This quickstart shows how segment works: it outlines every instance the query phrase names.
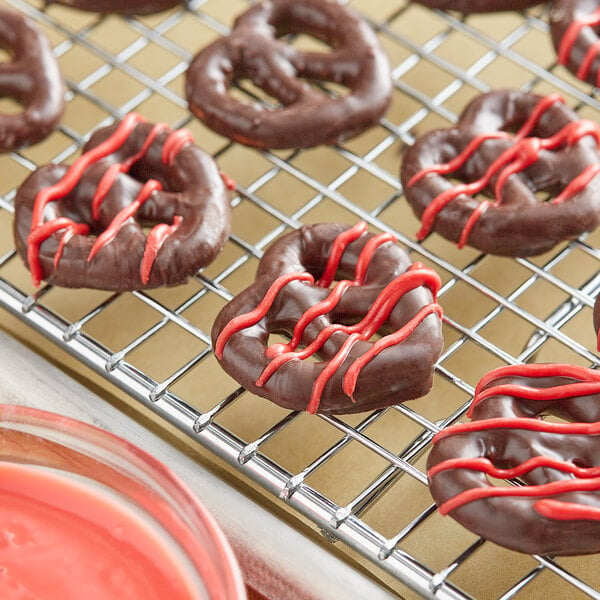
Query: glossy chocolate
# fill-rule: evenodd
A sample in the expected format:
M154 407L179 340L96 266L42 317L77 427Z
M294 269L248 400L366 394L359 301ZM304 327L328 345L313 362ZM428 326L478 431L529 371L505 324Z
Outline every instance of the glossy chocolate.
M473 13L480 13L513 10L522 10L541 3L541 0L415 0L419 3L432 8L436 8L442 10L455 10L466 14Z
M5 152L33 144L47 137L57 126L62 116L64 108L64 84L58 65L46 36L31 19L15 10L0 6L0 45L12 58L0 65L0 96L12 98L23 107L23 111L15 114L0 114L0 152Z
M290 0L268 0L254 6L237 18L231 34L218 40L200 52L192 61L187 73L186 92L191 110L212 129L224 136L244 144L264 148L296 148L335 143L356 135L377 122L390 104L392 88L388 61L372 29L359 17L347 8L332 0L308 0L301 2ZM257 101L237 99L228 92L235 81L248 79L276 100L280 105L271 109ZM308 52L297 49L279 38L285 34L305 33L331 46L331 52ZM348 88L348 92L333 96L312 86L309 82L330 81Z
M593 311L593 323L594 329L597 335L597 350L600 350L600 295L598 295L595 301Z
M600 29L600 2L596 0L556 0L552 5L550 16L550 29L553 43L557 53L559 63L565 66L580 79L595 85L600 85L600 39L598 33Z
M528 256L545 252L561 241L574 238L597 227L600 217L600 154L598 149L600 128L596 122L581 120L557 94L544 97L519 91L503 90L479 96L469 104L454 127L432 131L420 137L405 154L401 170L401 178L406 197L423 224L417 238L422 239L432 230L461 245L467 244L490 254L514 256ZM539 200L535 192L547 192L548 200ZM449 177L459 181L455 185Z
M65 287L85 287L121 291L181 283L212 261L226 240L230 229L230 207L226 187L212 158L192 143L191 135L184 130L171 131L166 125L153 126L132 112L119 124L98 130L84 147L82 156L70 167L63 165L45 165L34 171L18 189L15 201L14 231L17 250L30 270L35 285L42 280ZM152 228L147 235L143 227Z
M183 3L182 0L46 0L46 4L60 4L85 11L103 13L114 13L128 15L141 15L150 14L163 11L172 7Z
M277 240L265 253L260 262L255 282L239 294L220 311L212 330L213 346L223 368L245 388L286 408L331 414L353 413L376 409L419 397L427 393L432 385L433 367L442 350L441 311L434 298L440 283L435 272L417 263L412 266L407 255L390 236L367 234L364 222L354 226L326 223L306 226ZM290 342L273 344L272 334L289 335ZM376 332L384 336L378 341L371 339Z
M431 492L442 513L449 514L467 528L484 538L514 550L534 554L569 555L600 552L600 372L575 365L529 364L499 368L485 376L477 387L470 413L473 421L452 426L437 434L427 464ZM497 486L488 476L497 479L518 480L522 485ZM547 415L561 419L544 420Z

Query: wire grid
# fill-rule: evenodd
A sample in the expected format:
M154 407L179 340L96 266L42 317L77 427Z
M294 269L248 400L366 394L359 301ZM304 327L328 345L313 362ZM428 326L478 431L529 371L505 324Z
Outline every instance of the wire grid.
M403 200L398 178L400 152L418 133L454 122L467 100L494 87L517 87L542 93L558 90L585 117L594 118L599 107L594 92L557 65L548 37L547 8L537 7L527 12L460 18L399 0L382 2L348 1L375 27L390 57L395 88L393 106L377 128L339 146L300 151L262 152L240 147L213 134L191 117L181 93L186 66L199 45L227 32L234 16L247 6L243 1L198 0L160 15L137 19L76 13L63 7L13 0L8 3L33 17L48 33L67 79L69 107L59 131L44 143L0 158L4 180L0 202L0 304L121 389L286 503L292 515L307 517L333 542L340 541L367 558L373 572L399 593L441 598L600 597L596 557L557 559L519 555L480 540L437 513L428 493L424 462L433 434L463 417L476 381L492 367L531 361L568 362L596 366L590 310L600 285L598 235L592 233L533 260L497 258L457 249L434 234L422 243L414 242L418 224ZM376 231L393 231L415 259L435 267L444 281L439 297L444 310L445 349L437 365L433 391L425 398L384 410L346 417L309 416L283 410L247 393L219 371L211 351L209 333L216 310L250 282L263 249L288 229L323 220L354 221L363 219ZM72 161L91 132L133 110L174 127L188 127L237 183L233 200L233 233L221 256L188 284L167 290L120 294L43 287L34 291L12 245L11 226L15 189L26 174L45 162ZM257 91L243 84L238 93L255 95Z

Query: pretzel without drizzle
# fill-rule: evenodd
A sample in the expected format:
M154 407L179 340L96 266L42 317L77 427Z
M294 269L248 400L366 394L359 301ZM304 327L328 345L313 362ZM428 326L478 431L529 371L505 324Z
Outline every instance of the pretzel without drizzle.
M191 110L212 129L231 139L247 145L265 148L298 148L336 142L354 136L378 121L390 104L392 88L388 62L374 32L360 17L334 0L268 0L256 4L237 19L231 33L202 50L192 61L187 73L186 92ZM279 105L271 108L249 98L243 101L230 94L232 83L247 78L275 99ZM311 52L301 50L279 38L284 34L306 33L332 46L331 52ZM311 85L311 81L318 82L329 81L348 87L347 93L329 94Z
M212 333L215 353L224 369L249 390L287 408L332 414L359 412L387 406L424 395L431 387L433 366L441 351L441 309L434 299L441 282L435 272L419 263L412 264L390 234L369 235L364 222L352 227L329 223L306 226L281 238L270 247L261 260L255 283L239 294L218 314ZM289 336L289 342L273 343L269 336L279 333Z
M487 375L478 384L469 413L473 421L450 426L436 435L427 465L431 491L442 514L448 514L478 535L514 550L535 554L567 555L592 553L600 551L600 372L586 368L564 364L531 364L498 368ZM510 480L514 485L497 486L489 478ZM561 421L543 419L547 416L561 417Z
M35 171L19 188L15 202L15 236L17 249L30 270L34 286L42 281L68 287L87 287L120 291L180 283L213 260L229 234L230 207L224 183L212 158L195 146L189 130L172 130L165 124L151 125L138 115L131 113L120 124L97 131L85 146L82 156L71 165L46 165ZM147 236L144 227L150 228Z
M21 105L24 110L14 114L0 114L0 152L14 150L37 142L48 136L58 125L64 109L64 84L58 65L46 36L35 24L32 20L19 12L2 6L0 10L0 46L10 54L10 59L0 63L0 96L11 98Z
M114 13L126 15L144 15L159 12L183 3L182 0L46 0L46 4L61 4L81 10L102 13Z
M433 229L462 247L467 244L494 255L528 256L545 252L558 243L594 229L600 220L600 154L600 128L596 122L579 118L556 93L545 97L517 91L503 90L479 96L467 107L454 127L430 132L419 138L407 152L402 163L401 177L407 199L422 223L417 238L422 241ZM537 196L542 192L546 194L545 199Z

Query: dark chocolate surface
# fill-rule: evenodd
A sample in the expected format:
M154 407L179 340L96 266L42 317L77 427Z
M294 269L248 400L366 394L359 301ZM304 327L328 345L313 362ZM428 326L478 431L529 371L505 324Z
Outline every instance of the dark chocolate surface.
M64 108L64 84L58 65L46 36L31 19L15 10L2 6L0 10L0 47L7 51L12 59L0 65L0 96L12 98L23 107L23 111L15 114L0 114L0 152L5 152L33 144L47 137L57 126L62 116Z
M297 148L337 142L356 135L377 122L390 104L392 88L388 61L372 29L349 9L332 0L295 2L291 0L268 0L254 6L237 18L231 34L218 40L203 50L193 59L187 72L186 93L191 110L212 129L229 138L244 144L265 148ZM228 92L232 83L247 78L281 104L271 109L259 103L238 100ZM307 33L331 46L331 52L304 52L277 38L290 33ZM310 82L330 81L348 88L347 92L334 97L312 86Z
M449 514L464 526L484 538L513 550L532 554L571 555L600 552L600 522L597 518L562 520L544 516L535 508L538 502L546 499L600 509L600 490L592 490L518 497L514 496L480 498L452 510ZM531 459L545 457L565 461L579 467L600 467L600 438L599 434L561 433L498 426L484 431L457 432L435 441L427 462L428 470L445 460L463 458L487 458L498 468L511 469ZM553 400L533 400L514 395L491 395L475 406L471 420L476 423L499 418L521 421L538 420L551 415L572 423L595 423L600 421L600 394L580 395L559 399L560 391ZM430 478L430 490L439 506L466 490L486 489L495 486L483 472L465 468L456 468L441 471ZM560 375L540 376L536 374L537 364L525 365L519 375L493 378L483 389L508 384L540 389L576 383L584 380ZM553 468L539 467L519 477L520 482L528 486L538 486L553 482L573 481L574 475Z
M90 12L107 13L113 13L129 15L141 15L150 14L163 11L174 6L182 4L184 0L46 0L47 4L55 3Z
M565 66L581 79L595 85L599 84L600 56L597 52L584 73L579 71L589 50L594 51L592 47L600 41L598 34L600 28L587 25L581 28L571 43L565 39L565 35L572 26L577 27L577 23L586 20L600 9L600 2L596 0L555 0L552 5L549 22L552 40L557 53L564 51L566 59Z
M224 244L230 231L230 206L227 191L213 159L197 146L188 143L179 151L170 165L161 159L162 146L172 130L167 129L156 136L145 156L137 161L129 173L120 173L106 195L97 222L92 216L91 203L100 181L110 167L124 161L140 151L152 127L149 123L139 123L122 146L104 158L90 165L79 183L70 193L48 204L44 213L45 222L65 216L78 223L88 223L91 228L90 235L74 235L66 245L57 266L54 261L64 231L58 231L41 245L40 258L44 281L66 287L85 287L121 291L181 283L212 261ZM40 191L58 183L67 174L67 165L44 165L32 173L18 189L15 204L14 232L18 251L26 264L33 208L36 197ZM131 205L142 186L150 178L163 184L163 191L154 191L132 218L127 219L114 239L103 247L92 259L87 260L98 235L107 228L120 210ZM171 224L176 215L183 218L181 225L162 245L152 266L149 282L143 283L140 277L140 266L147 241L143 227L162 223ZM116 125L98 130L89 140L82 152L87 153L107 139L116 130Z
M336 332L318 353L319 362L296 359L284 365L260 388L255 383L270 361L265 354L271 334L281 332L290 335L303 312L330 296L331 289L296 281L282 288L273 307L260 322L233 335L225 345L220 366L247 389L284 407L302 411L306 410L315 380L348 337L346 333ZM318 412L325 414L340 414L366 411L387 406L422 396L428 392L432 384L433 366L440 354L443 343L439 316L431 314L422 321L406 341L388 348L367 364L358 379L354 403L342 390L342 379L349 366L373 344L369 341L362 341L355 344L341 366L327 383L321 397ZM308 271L318 280L326 265L332 243L339 234L349 229L347 225L326 223L306 226L283 237L272 244L261 259L255 282L239 294L221 310L214 323L212 337L214 345L225 326L236 317L254 310L275 280L283 274ZM302 347L306 346L329 324L354 324L364 316L386 284L407 270L411 264L406 252L394 243L387 243L375 252L364 285L348 288L331 312L314 319L306 329L302 339ZM421 286L400 297L381 332L385 334L400 328L416 315L419 310L432 302L432 292ZM360 238L350 244L343 256L335 279L353 279L358 255L373 235L364 233Z
M589 166L600 165L600 155L595 138L587 134L569 149L541 150L538 161L507 179L500 206L492 206L482 214L468 237L468 244L490 254L517 256L536 255L549 250L558 243L596 228L600 220L600 177L594 177L582 191L560 204L552 204L552 200ZM401 178L406 197L419 219L433 199L455 185L447 177L433 172L410 186L409 180L424 168L453 160L476 136L503 131L513 133L525 122L542 97L534 94L508 90L499 90L475 98L465 109L456 126L432 131L421 136L405 154L401 169ZM448 204L436 217L433 229L449 240L458 242L469 217L480 205L479 199L463 193ZM502 153L513 145L513 139L490 139L485 141L467 162L451 175L461 183L468 184L482 177L490 166ZM570 124L579 121L578 115L564 104L556 102L540 117L529 138L549 138ZM498 178L494 177L482 194L493 200L492 189ZM546 191L551 198L543 203L536 196L536 191Z
M593 325L597 335L600 335L600 295L598 295L595 301L593 311ZM600 342L599 345L600 347Z
M541 3L541 0L414 0L419 3L429 7L444 10L455 10L466 14L473 13L480 13L513 10L521 10Z

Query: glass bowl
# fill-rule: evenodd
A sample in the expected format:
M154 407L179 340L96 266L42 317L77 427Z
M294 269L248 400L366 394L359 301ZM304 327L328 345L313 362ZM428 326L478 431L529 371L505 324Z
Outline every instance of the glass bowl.
M162 463L127 441L88 424L52 413L21 406L0 404L0 593L3 599L36 597L34 587L46 583L42 596L66 600L83 596L97 600L111 597L180 600L244 600L246 596L242 577L232 550L217 523L183 482ZM112 591L106 592L95 587L98 578L107 579ZM65 540L74 547L64 547Z

